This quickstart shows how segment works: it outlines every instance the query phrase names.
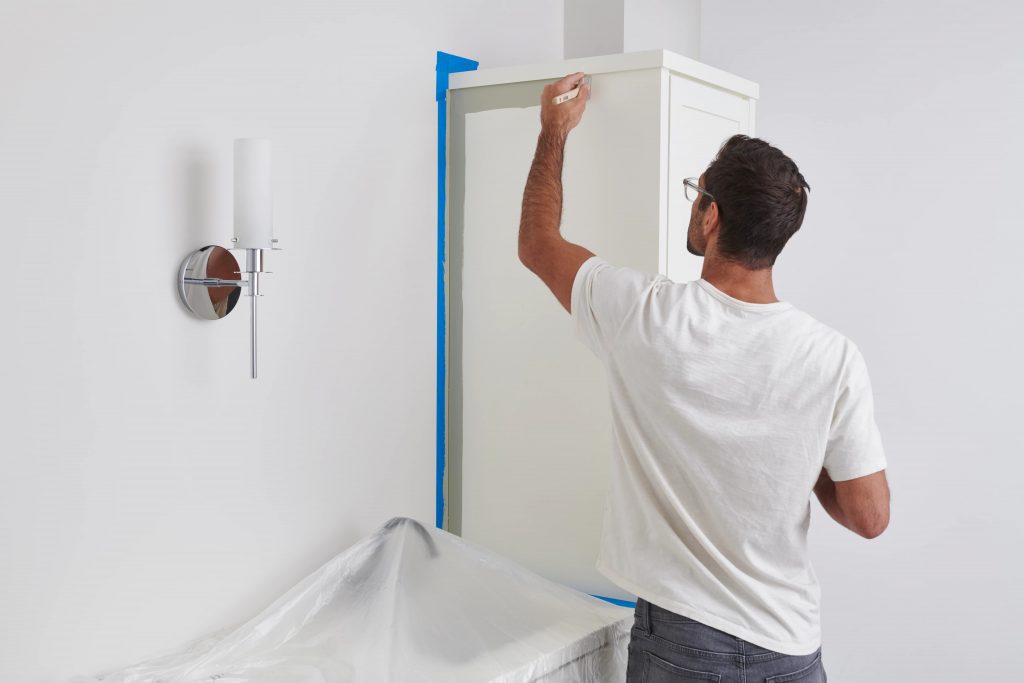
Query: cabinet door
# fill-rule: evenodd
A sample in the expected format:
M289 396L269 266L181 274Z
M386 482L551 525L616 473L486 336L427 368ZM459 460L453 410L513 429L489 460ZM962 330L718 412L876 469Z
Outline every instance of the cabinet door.
M672 75L670 79L669 156L668 181L668 217L667 236L660 262L661 271L674 281L690 281L700 277L703 259L688 252L686 245L691 206L684 193L683 180L688 177L699 177L714 158L721 144L728 138L737 133L754 135L754 100L707 85L682 76Z
M449 289L448 528L551 579L588 592L615 597L630 597L598 574L595 566L605 505L612 435L609 402L601 365L574 336L571 319L544 284L518 261L517 243L522 195L539 133L539 98L543 82L471 88L452 92L449 206ZM653 69L593 75L593 95L580 126L569 136L563 172L563 235L613 263L654 271L658 268L661 194L661 72Z

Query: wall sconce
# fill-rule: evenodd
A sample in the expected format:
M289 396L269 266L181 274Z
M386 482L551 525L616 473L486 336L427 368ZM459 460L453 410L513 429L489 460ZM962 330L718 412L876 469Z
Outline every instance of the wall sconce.
M263 250L276 249L278 240L273 237L273 220L270 141L263 139L236 139L234 145L234 227L233 248L247 251L244 271L232 253L221 246L209 245L189 254L182 263L178 277L178 292L185 306L196 316L205 320L217 320L227 316L235 307L243 289L247 289L251 304L250 347L251 351L251 378L257 379L257 303L260 292L260 277L264 272Z

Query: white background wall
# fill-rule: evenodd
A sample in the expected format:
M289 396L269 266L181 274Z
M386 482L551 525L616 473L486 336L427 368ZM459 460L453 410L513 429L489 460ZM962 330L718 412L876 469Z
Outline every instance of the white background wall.
M562 58L562 5L547 0L391 2L39 2L0 0L0 221L5 261L0 348L0 681L44 683L129 662L249 617L323 562L395 514L434 519L436 132L434 51L441 48L494 66ZM247 310L218 323L199 322L182 311L173 285L179 262L189 250L231 237L231 142L238 136L266 136L275 143L276 222L284 251L271 257L263 302L262 379L248 380Z
M927 1L828 3L809 0L765 2L704 1L700 60L759 82L758 132L794 158L812 187L805 224L775 264L776 293L850 336L864 352L874 385L876 416L888 451L893 518L885 535L868 542L834 524L815 503L810 542L823 593L823 655L831 682L1018 680L1024 657L1019 641L1024 615L1024 526L1019 489L1024 474L1021 383L1024 377L1021 285L1024 230L1020 205L1024 154L1024 46L1019 39L1024 13L1019 4L1007 2L952 3Z

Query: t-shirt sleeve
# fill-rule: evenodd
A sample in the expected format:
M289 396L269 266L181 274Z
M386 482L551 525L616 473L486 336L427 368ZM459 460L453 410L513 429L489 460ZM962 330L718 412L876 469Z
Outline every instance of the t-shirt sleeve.
M872 389L865 362L860 351L854 346L845 365L831 423L823 465L833 481L842 481L861 477L885 469L887 464L878 427L874 418Z
M606 357L626 318L640 302L651 284L659 277L626 267L613 266L599 256L593 256L582 264L574 279L571 296L571 313L577 337L596 355L602 359Z

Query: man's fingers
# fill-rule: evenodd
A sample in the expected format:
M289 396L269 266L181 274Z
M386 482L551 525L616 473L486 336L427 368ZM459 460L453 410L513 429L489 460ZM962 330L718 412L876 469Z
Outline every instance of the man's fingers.
M567 75L552 85L556 94L561 94L573 89L581 81L584 76L582 71Z
M564 77L558 81L545 85L542 92L542 96L546 102L556 97L571 91L578 86L581 86L581 93L585 92L582 87L584 84L584 78L585 74L582 72L575 72Z

